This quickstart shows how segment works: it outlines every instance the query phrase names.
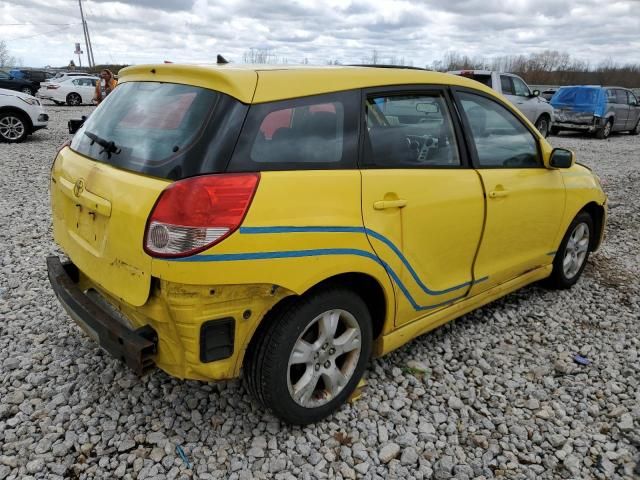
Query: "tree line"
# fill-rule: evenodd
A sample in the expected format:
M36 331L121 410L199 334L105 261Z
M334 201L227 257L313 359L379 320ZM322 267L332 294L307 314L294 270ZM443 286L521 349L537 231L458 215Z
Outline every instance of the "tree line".
M514 73L522 77L527 83L535 85L574 85L586 84L613 85L625 87L640 87L640 64L619 64L610 59L593 65L588 62L572 58L569 53L552 50L547 50L542 52L528 55L507 55L489 58L483 57L471 57L455 52L448 53L440 60L427 67L433 70L444 71L472 69L477 70L490 70Z

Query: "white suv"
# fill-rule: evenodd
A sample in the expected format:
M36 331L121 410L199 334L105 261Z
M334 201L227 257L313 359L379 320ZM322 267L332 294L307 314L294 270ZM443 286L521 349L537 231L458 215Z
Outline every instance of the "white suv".
M477 81L489 87L503 95L513 104L531 121L544 137L547 137L554 119L554 110L547 100L540 96L540 90L531 90L524 80L515 74L481 70L458 70L447 72L448 73L466 77Z
M27 136L40 129L46 128L47 124L49 118L39 100L33 96L12 90L0 89L0 142L17 143L25 140Z

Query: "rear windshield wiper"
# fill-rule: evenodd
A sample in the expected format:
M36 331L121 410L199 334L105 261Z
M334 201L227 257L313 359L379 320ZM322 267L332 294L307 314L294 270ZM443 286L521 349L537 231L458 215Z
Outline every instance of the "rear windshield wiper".
M106 151L108 159L110 159L112 154L117 154L121 153L121 149L112 141L106 140L91 132L85 131L84 135L91 139L91 145L96 143L104 148L98 153L100 154L105 153Z

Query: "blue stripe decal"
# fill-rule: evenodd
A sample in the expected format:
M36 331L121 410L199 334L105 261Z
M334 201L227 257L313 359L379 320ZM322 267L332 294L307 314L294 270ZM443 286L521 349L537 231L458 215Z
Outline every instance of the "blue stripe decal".
M392 250L402 262L420 288L426 293L430 295L441 295L473 285L485 281L489 277L484 277L474 281L470 281L442 290L433 290L428 288L422 281L417 273L403 254L388 238L377 232L367 228L362 227L322 226L277 226L273 227L240 227L240 234L265 234L288 233L364 233L382 242Z
M433 305L419 305L411 295L406 287L398 276L387 263L380 259L375 255L364 250L344 248L335 248L333 249L316 249L292 251L256 252L250 253L228 254L198 255L190 257L170 259L171 261L182 262L208 262L231 261L254 260L286 258L294 258L318 256L333 255L354 255L369 258L384 267L415 310L419 311L432 309L444 306L465 297L464 295Z

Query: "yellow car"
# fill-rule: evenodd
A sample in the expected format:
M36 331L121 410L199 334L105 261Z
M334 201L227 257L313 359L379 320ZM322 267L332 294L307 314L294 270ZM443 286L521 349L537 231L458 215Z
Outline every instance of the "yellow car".
M49 279L62 304L83 330L106 350L140 374L155 365L174 377L211 381L244 376L249 391L283 420L296 424L312 423L332 413L352 395L371 357L386 354L429 330L532 282L546 279L549 285L565 289L577 281L589 256L601 243L606 217L606 197L595 174L574 162L573 152L553 148L514 106L486 86L461 77L408 68L192 66L165 64L129 67L121 73L119 86L91 115L52 165L50 189L55 240L69 258L48 257Z

